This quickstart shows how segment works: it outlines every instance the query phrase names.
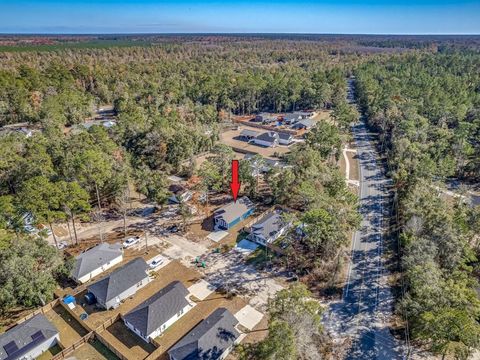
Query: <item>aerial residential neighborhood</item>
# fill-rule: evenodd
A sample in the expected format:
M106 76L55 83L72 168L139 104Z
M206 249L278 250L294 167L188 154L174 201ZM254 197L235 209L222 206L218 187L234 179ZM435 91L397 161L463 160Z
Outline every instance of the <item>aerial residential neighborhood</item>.
M52 1L0 1L0 360L467 360L480 358L480 17L480 6L474 1L439 2L335 1L189 1L126 0Z

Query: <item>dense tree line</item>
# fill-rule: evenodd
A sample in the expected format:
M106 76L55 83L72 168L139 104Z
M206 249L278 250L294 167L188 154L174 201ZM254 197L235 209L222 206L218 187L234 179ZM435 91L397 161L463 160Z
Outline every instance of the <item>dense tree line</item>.
M40 53L5 53L0 56L0 125L21 122L41 122L52 117L66 125L78 123L91 113L94 103L111 103L122 100L130 100L153 112L165 107L187 106L191 110L196 105L212 105L216 110L225 109L241 114L264 110L284 111L302 108L315 108L327 106L336 100L343 98L343 72L329 63L328 56L319 44L303 43L288 49L284 44L274 42L264 48L259 48L255 42L242 45L237 43L227 44L212 48L193 44L180 46L169 44L163 46L96 50L70 50Z
M451 355L458 359L466 359L474 350L480 348L480 301L476 292L479 284L473 275L478 269L478 239L479 229L478 210L457 198L446 200L437 189L438 182L451 177L456 177L468 182L480 179L480 58L479 54L455 53L447 55L417 55L397 56L386 61L369 62L359 67L357 73L357 91L362 109L366 113L370 126L380 131L380 146L386 152L391 176L394 180L397 195L403 270L405 275L406 295L399 301L398 309L401 314L406 314L413 338L426 344L435 352L444 356Z

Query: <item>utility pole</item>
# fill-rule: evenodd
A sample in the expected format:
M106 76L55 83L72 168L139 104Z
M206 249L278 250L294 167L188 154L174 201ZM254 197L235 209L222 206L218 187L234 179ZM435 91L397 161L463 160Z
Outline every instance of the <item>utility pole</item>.
M144 232L145 236L145 253L149 252L148 251L148 230L145 228Z

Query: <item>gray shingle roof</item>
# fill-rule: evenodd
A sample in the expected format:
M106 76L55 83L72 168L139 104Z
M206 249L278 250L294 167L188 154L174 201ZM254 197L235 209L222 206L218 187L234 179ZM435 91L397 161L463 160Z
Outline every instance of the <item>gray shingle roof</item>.
M305 120L301 120L292 126L292 128L303 128L301 127L307 128L307 129L312 127L315 125L315 121L314 121L311 119L303 119Z
M282 133L284 132L279 132L278 135L280 139L287 140L293 139L293 135L292 134Z
M255 137L259 135L259 132L252 130L247 129L243 129L240 133L240 136L249 137Z
M96 298L101 300L105 303L111 300L144 279L148 277L147 273L146 273L148 266L143 258L136 258L134 259L88 287L88 291L94 294Z
M190 303L186 299L189 293L188 291L182 283L178 281L174 281L159 291L154 295L136 307L124 316L124 319L131 324L137 329L141 331L144 336L148 336L182 309Z
M271 237L275 236L279 231L287 225L284 221L281 216L281 211L273 211L263 217L256 223L251 227L252 234L259 236L263 236L267 241Z
M215 218L220 217L224 219L227 223L227 224L231 222L246 213L249 209L253 208L253 204L247 197L243 197L234 202L233 202L215 211L214 216Z
M49 339L58 334L58 332L54 325L49 322L43 314L38 314L30 319L12 328L0 336L0 360L7 360L20 359L24 355L46 340Z
M75 263L71 274L73 278L78 279L88 274L94 270L99 268L123 254L122 247L121 243L110 244L106 243L102 243L84 252L76 257Z
M239 321L225 308L219 308L199 324L171 348L168 352L175 360L217 360L225 350L233 344L240 334L235 328Z
M272 143L279 140L279 136L278 133L269 131L270 132L267 132L263 133L256 137L256 139Z

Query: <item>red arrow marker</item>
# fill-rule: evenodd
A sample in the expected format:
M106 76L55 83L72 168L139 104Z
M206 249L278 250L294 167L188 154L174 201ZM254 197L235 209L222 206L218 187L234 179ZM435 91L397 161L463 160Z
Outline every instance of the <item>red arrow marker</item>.
M232 160L232 179L230 185L234 201L236 202L238 196L239 188L240 190L239 171L239 161L237 160Z

